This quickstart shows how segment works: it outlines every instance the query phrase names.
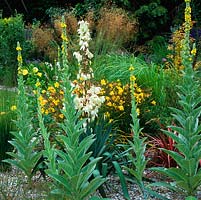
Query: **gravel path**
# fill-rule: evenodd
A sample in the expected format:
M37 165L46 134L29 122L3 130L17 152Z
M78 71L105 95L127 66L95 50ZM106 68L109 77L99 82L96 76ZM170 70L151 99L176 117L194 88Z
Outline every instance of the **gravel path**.
M0 200L49 200L47 196L49 192L47 188L48 188L50 182L46 181L42 178L39 178L39 174L34 177L33 180L33 185L31 189L28 186L26 177L19 171L15 169L12 169L12 171L2 173L1 171L0 176ZM108 198L111 198L111 200L124 200L119 180L117 177L111 176L108 179L107 183L104 187ZM165 188L154 188L154 191L156 191L167 198L171 200L184 200L185 198L181 194L170 191ZM131 198L131 200L143 200L143 197L140 192L136 184L128 184L129 194ZM198 199L200 199L201 200L201 189L198 193ZM157 200L157 198L151 197L147 198L150 200ZM98 191L96 194L98 195Z

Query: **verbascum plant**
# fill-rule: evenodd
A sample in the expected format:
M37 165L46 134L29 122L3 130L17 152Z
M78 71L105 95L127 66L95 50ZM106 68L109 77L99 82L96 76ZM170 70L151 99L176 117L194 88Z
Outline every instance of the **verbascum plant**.
M63 65L63 69L61 74L62 80L61 86L64 92L64 97L62 113L64 116L64 121L60 123L60 127L64 133L62 135L58 135L58 139L63 143L63 150L59 150L50 144L49 138L49 134L44 126L44 122L41 110L41 105L38 99L38 115L41 132L43 136L44 140L44 147L45 145L44 155L47 159L47 164L48 168L46 172L52 179L56 188L51 192L64 200L81 200L88 199L95 191L104 181L103 177L97 176L94 179L92 176L95 170L97 162L101 159L99 158L92 159L91 156L92 152L87 152L89 148L94 141L94 135L90 135L80 140L80 136L84 131L83 126L84 120L80 120L81 112L75 108L74 99L74 95L72 95L73 89L71 85L69 70L68 61L66 57L67 47L67 38L65 30L66 26L63 19L61 26L63 31L62 34L63 43L62 45ZM93 199L94 197L90 198Z
M13 159L7 159L3 161L9 163L10 163L24 172L28 179L28 183L31 184L31 179L33 175L34 175L33 170L41 156L41 153L36 151L36 148L39 141L39 137L36 137L36 133L32 125L32 119L31 112L29 108L28 100L25 88L22 71L22 62L21 49L19 42L16 49L18 52L18 58L17 56L18 64L18 86L17 105L17 109L16 111L17 115L17 119L15 123L17 130L13 132L12 131L13 139L14 140L9 141L13 146L16 150L14 152L10 152L8 153L11 157Z
M131 104L132 104L131 108L131 112L132 122L131 126L133 134L133 141L129 141L130 149L129 153L127 155L128 159L132 164L132 168L130 167L125 167L126 170L135 178L138 185L145 199L148 198L145 196L147 196L144 184L142 178L143 180L143 174L146 167L147 161L145 157L146 144L145 143L145 137L143 138L140 136L142 129L140 126L137 110L137 106L134 93L134 86L136 78L135 77L133 73L134 68L131 65L130 69L131 73L130 79L131 99Z
M180 108L170 108L173 112L173 116L176 125L170 127L173 132L169 131L164 131L165 134L170 137L176 142L175 146L178 150L178 152L163 149L163 151L171 156L177 163L178 167L166 168L154 168L154 170L158 171L166 175L174 181L170 184L164 183L157 184L160 185L166 186L179 192L179 191L184 193L184 195L190 199L190 196L194 196L196 199L196 194L197 190L201 183L201 168L199 168L199 164L201 157L201 126L200 122L201 108L201 98L199 95L200 85L196 78L196 74L192 67L193 57L196 52L195 46L190 44L190 38L189 38L191 26L191 11L190 0L185 0L186 4L185 13L185 35L182 41L182 65L184 66L183 75L183 83L178 86L179 92L178 91L179 100L179 104ZM175 131L178 134L174 134Z

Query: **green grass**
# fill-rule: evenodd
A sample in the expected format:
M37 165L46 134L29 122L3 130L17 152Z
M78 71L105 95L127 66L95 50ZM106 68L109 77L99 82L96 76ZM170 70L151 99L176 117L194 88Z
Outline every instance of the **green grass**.
M11 110L11 108L14 104L15 106L15 101L16 93L14 92L9 91L5 90L0 90L0 170L5 168L8 165L4 163L3 164L2 160L8 158L8 155L5 153L12 150L12 148L10 144L8 142L11 138L10 130L11 131L12 131L14 127L12 120L15 118L15 112Z
M94 59L93 66L95 77L97 80L106 79L109 81L117 81L118 79L124 84L129 83L129 78L130 74L129 69L130 65L134 66L134 73L137 79L138 85L144 88L151 89L151 93L153 94L155 100L162 105L167 106L171 105L171 102L167 102L167 98L171 97L172 98L171 93L175 93L175 86L177 81L179 81L179 76L177 76L177 72L171 71L167 71L163 69L163 66L159 66L153 63L147 64L143 59L136 57L132 55L117 55L113 54L111 55L106 55L97 57Z

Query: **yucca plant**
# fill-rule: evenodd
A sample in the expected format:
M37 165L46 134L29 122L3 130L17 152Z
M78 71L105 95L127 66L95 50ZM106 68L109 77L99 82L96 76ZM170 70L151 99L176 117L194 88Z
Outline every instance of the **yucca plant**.
M61 74L62 80L62 86L64 93L64 99L62 112L64 116L64 120L63 123L59 124L64 134L58 135L58 139L63 143L65 149L61 150L55 149L55 147L50 144L49 138L49 134L44 126L44 122L39 101L38 102L38 113L39 123L42 135L44 139L44 155L47 159L47 164L48 168L46 172L52 179L54 183L55 187L52 191L53 194L57 195L61 198L67 200L83 200L89 198L93 193L104 181L104 179L98 175L94 179L92 176L95 170L97 162L100 160L100 157L96 158L91 157L92 152L87 152L90 147L94 141L94 135L87 136L81 140L80 139L81 134L84 132L83 124L86 120L80 120L81 112L77 111L75 107L74 101L74 97L72 94L72 89L70 78L69 70L68 61L66 57L67 53L67 45L66 26L63 19L61 26L63 30L62 38L63 40L62 51L63 59L63 69Z
M200 122L201 108L201 97L199 96L200 84L196 80L196 73L193 69L192 64L193 57L196 52L195 45L190 49L190 41L189 37L191 26L191 13L190 0L185 0L186 4L185 13L185 36L182 42L182 63L184 67L183 76L183 84L178 86L179 91L178 94L179 100L179 104L180 108L171 108L173 117L176 125L170 127L172 130L177 132L179 134L175 134L170 131L164 131L165 134L173 139L176 143L175 145L179 152L163 149L163 151L171 156L177 163L178 167L166 168L153 168L153 169L166 175L171 178L174 182L170 184L165 183L161 183L158 185L164 185L177 191L183 192L187 196L195 196L197 190L201 183L201 168L199 168L199 162L201 158L201 126Z
M13 138L9 143L15 148L15 152L8 152L8 153L11 157L11 159L7 159L3 161L13 165L21 170L27 175L28 179L28 183L31 184L31 179L33 175L32 171L34 167L37 163L41 155L41 153L36 151L36 147L38 142L38 138L36 136L35 130L33 129L31 112L29 108L28 100L24 84L23 75L19 72L21 72L22 63L21 48L19 42L17 46L18 54L18 63L19 67L18 84L17 107L17 118L15 121L16 128L17 130L12 132Z

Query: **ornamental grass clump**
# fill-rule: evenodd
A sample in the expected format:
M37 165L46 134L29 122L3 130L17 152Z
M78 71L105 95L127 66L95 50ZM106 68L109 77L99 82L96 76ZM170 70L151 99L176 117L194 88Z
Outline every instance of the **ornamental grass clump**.
M61 86L64 92L63 108L61 111L64 116L64 121L61 123L59 125L63 134L57 136L59 140L63 143L63 149L61 150L56 149L55 146L51 146L49 139L50 135L44 125L44 121L41 109L40 100L38 100L38 116L41 133L44 139L44 155L47 159L46 163L47 163L48 168L46 172L52 179L54 184L54 188L52 191L53 194L58 195L58 197L67 200L83 200L88 198L104 181L104 179L98 175L94 179L92 176L96 167L96 165L100 158L92 158L91 156L92 152L87 152L90 147L94 141L94 135L92 134L80 140L81 135L84 133L84 129L83 125L87 119L81 120L82 110L77 110L74 102L75 100L75 94L73 94L73 88L71 84L70 78L68 61L66 57L67 53L67 45L66 26L63 19L61 24L62 28L62 37L63 41L62 48L62 53L63 69L61 75L62 82ZM38 90L38 99L39 97L39 88Z
M18 62L18 87L17 104L17 108L16 112L17 114L17 118L15 121L16 128L17 130L12 132L13 138L10 142L16 150L14 152L10 152L8 153L11 157L13 159L8 159L4 160L4 161L13 165L18 168L24 172L28 179L28 183L31 184L31 180L33 175L34 175L33 170L41 156L41 153L36 151L36 148L39 141L39 137L36 137L36 133L32 125L32 114L29 107L27 94L25 90L25 88L22 71L22 62L21 49L19 42L17 46L18 56L17 58Z
M173 151L169 150L163 149L163 151L171 156L177 163L178 167L166 168L153 168L153 169L166 175L174 181L169 184L165 183L158 184L160 185L166 186L178 192L183 192L186 197L191 196L196 196L197 190L201 183L201 167L200 169L199 164L201 157L201 126L200 122L201 108L201 98L199 95L200 85L196 78L196 74L192 66L193 58L196 51L195 46L190 44L190 40L189 36L191 27L191 13L190 0L185 0L186 4L185 13L185 33L184 38L182 41L182 49L181 53L182 59L182 65L184 66L183 75L183 80L182 84L178 86L179 91L178 94L179 100L179 104L180 108L171 108L173 117L176 125L169 126L173 132L169 131L164 131L165 134L170 137L176 142L175 146L178 150L178 152ZM173 134L176 130L177 134Z

